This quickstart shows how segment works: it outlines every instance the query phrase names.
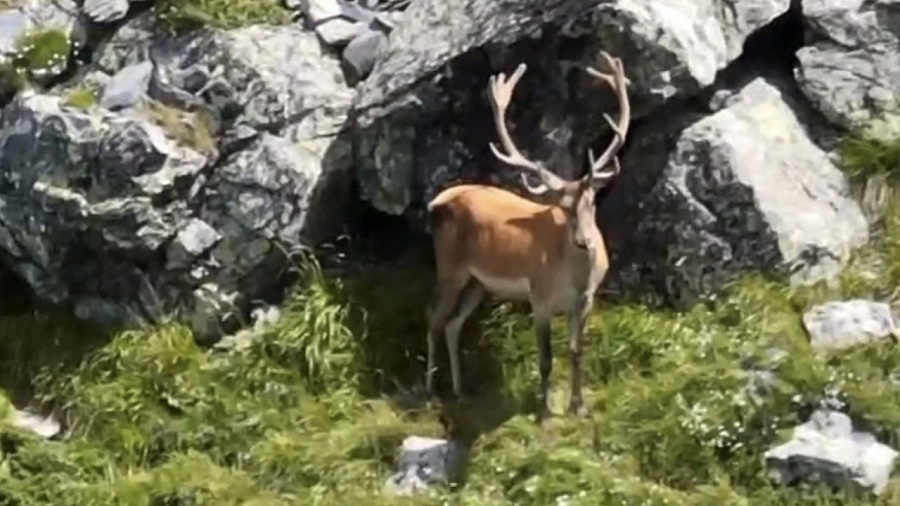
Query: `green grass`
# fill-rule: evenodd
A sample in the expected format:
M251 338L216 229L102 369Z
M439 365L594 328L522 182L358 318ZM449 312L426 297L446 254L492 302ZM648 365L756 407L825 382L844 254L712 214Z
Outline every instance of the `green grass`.
M841 146L841 152L844 168L850 175L856 178L866 178L874 176L888 176L895 179L900 173L900 137L894 138L880 138L869 132L860 131L846 137Z
M265 24L278 25L290 22L290 12L282 6L279 0L160 0L153 8L158 21L164 26L173 31L180 32L202 28L232 29L255 24Z
M900 448L900 393L893 380L900 371L900 350L889 340L842 352L814 353L802 328L801 315L811 304L840 297L870 297L897 302L894 288L900 281L900 205L887 208L881 235L854 258L837 285L792 289L758 276L747 276L716 300L683 313L652 311L642 306L601 302L590 319L584 378L589 420L556 417L545 431L535 427L531 413L537 378L537 354L527 307L496 303L481 309L463 336L465 382L474 392L473 408L448 405L433 410L403 401L401 394L421 384L424 365L424 306L431 293L431 267L414 256L398 264L367 268L362 274L342 280L327 278L313 267L284 306L282 319L239 347L202 350L185 327L173 323L106 336L74 320L26 315L0 319L0 383L12 399L26 392L61 413L70 433L62 442L43 441L0 424L0 504L15 506L60 505L304 505L385 504L537 505L560 504L760 506L887 505L900 501L900 478L894 478L882 498L852 497L815 488L780 488L769 484L761 453L788 438L797 421L794 398L814 400L830 387L847 392L854 415L866 419L884 442ZM471 461L460 486L400 501L380 494L397 447L406 435L443 436L448 429L472 442ZM562 318L554 323L554 410L561 414L568 394L565 326ZM749 396L747 360L775 370L778 379L769 392ZM440 388L449 390L442 346Z
M69 91L63 103L68 106L83 110L89 109L97 104L98 93L95 89L83 86L79 86Z

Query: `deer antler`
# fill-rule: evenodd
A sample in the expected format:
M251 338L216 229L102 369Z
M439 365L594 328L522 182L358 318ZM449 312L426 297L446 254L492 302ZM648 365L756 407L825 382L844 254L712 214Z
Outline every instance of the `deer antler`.
M526 172L522 174L523 183L530 192L536 194L544 193L548 190L558 191L564 187L566 182L536 162L528 159L517 149L509 134L505 121L505 114L516 85L526 70L526 63L521 63L507 81L504 73L491 76L489 82L489 96L499 137L506 153L501 152L492 141L489 145L494 155L503 162L524 169L529 173L538 176L541 182L537 185L533 185L528 181Z
M602 50L601 55L611 69L612 74L603 73L591 67L585 69L589 74L606 82L612 87L616 94L619 105L619 120L617 125L608 114L604 113L604 118L614 131L615 135L611 143L599 158L595 159L592 149L588 151L590 166L590 179L595 180L605 180L616 176L620 170L620 166L617 154L624 144L631 117L627 86L630 82L625 75L621 59L612 57L606 52ZM612 169L603 169L612 163Z

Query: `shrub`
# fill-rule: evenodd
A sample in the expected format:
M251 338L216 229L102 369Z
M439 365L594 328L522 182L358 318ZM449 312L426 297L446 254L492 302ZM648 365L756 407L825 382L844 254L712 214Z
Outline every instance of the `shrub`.
M205 27L226 29L237 28L254 24L284 24L290 21L290 12L282 6L279 0L160 0L153 8L160 23L165 27L175 32L181 32Z

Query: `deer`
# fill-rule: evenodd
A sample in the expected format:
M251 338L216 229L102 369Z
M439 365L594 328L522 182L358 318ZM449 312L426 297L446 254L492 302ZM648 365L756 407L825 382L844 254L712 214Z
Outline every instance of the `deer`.
M631 118L627 87L630 83L624 73L622 61L602 50L601 55L612 72L607 74L587 66L585 72L612 87L618 101L619 117L616 123L606 112L602 115L614 133L613 139L598 159L588 148L589 170L582 178L574 180L563 179L547 168L543 162L528 159L518 150L506 126L506 112L516 86L528 67L522 62L508 80L503 72L489 78L488 93L496 129L503 151L493 142L488 142L493 155L504 164L521 170L521 180L531 198L525 198L510 190L493 185L466 183L445 188L428 203L427 208L435 255L436 275L435 301L428 312L426 391L434 399L434 366L438 335L443 331L448 354L454 397L463 401L459 353L460 331L466 320L489 294L504 300L529 302L538 347L540 380L536 421L543 426L552 415L549 406L550 375L552 371L551 319L560 314L567 313L571 372L568 414L580 417L587 415L582 396L582 358L585 327L594 303L595 293L609 269L609 259L603 237L595 221L595 195L621 171L618 153L624 145ZM538 179L536 183L529 182L529 175Z

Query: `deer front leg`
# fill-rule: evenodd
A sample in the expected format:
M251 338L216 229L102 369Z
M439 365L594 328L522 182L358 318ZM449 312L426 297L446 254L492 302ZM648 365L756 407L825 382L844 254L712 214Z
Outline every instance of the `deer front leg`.
M581 377L584 333L588 316L592 307L592 297L581 297L569 317L569 337L571 368L570 402L568 408L568 413L577 416L585 416L587 412L583 405Z
M551 337L551 318L545 315L535 313L534 320L539 356L540 387L539 387L537 412L536 417L537 423L543 425L549 420L551 413L549 406L549 390L553 356Z

